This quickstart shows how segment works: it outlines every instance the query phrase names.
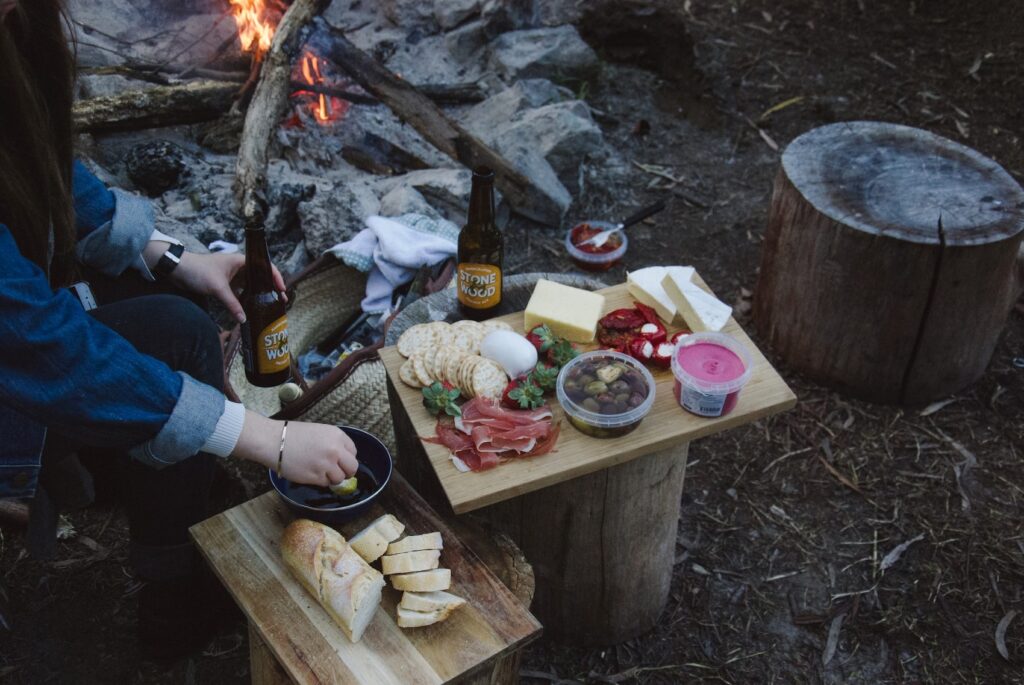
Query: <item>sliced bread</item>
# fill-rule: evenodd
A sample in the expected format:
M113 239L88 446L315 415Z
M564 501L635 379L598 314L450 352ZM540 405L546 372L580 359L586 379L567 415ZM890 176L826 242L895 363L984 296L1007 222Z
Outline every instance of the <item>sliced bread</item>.
M387 539L371 526L358 533L349 540L350 546L365 560L369 563L371 563L384 555L388 547L388 543Z
M390 544L387 549L387 554L391 555L423 550L443 549L443 543L441 534L437 532L418 535L408 536Z
M437 569L439 565L440 550L423 550L394 555L389 555L381 557L383 575L402 574Z
M401 591L424 592L436 591L449 589L451 582L451 570L444 568L423 571L390 576L391 583L394 588Z
M466 600L456 595L441 591L423 593L411 592L404 592L399 607L413 611L427 612L444 611L451 611L465 604Z
M391 514L386 514L375 520L370 526L377 530L390 543L398 539L406 527Z
M412 628L428 626L445 620L450 614L452 610L444 611L423 612L406 609L399 606L397 610L397 622L399 627L406 628Z

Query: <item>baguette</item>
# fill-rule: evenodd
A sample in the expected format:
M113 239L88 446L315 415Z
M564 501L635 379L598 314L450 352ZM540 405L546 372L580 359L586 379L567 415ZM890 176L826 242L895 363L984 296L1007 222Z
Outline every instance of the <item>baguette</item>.
M383 574L386 576L437 569L439 565L440 550L424 550L385 556L381 558Z
M390 577L392 585L396 590L418 592L436 591L449 589L451 581L451 570L444 568L436 569L412 573L394 575Z
M387 548L386 554L391 555L423 550L443 549L442 535L438 532L412 536L408 536L390 544Z
M450 612L465 604L466 600L453 594L442 591L419 593L406 591L403 595L398 607L413 611L426 612L446 611Z
M386 552L388 544L398 539L404 530L405 526L389 513L376 519L361 531L351 538L350 543L355 551L369 563L371 563L381 557Z
M397 623L399 627L406 628L423 627L446 620L453 609L424 612L406 609L399 606L397 610Z
M384 581L382 574L371 567L360 557L337 531L311 520L299 519L294 521L285 529L281 541L281 553L286 566L305 588L322 606L352 642L358 642L371 622L380 603Z

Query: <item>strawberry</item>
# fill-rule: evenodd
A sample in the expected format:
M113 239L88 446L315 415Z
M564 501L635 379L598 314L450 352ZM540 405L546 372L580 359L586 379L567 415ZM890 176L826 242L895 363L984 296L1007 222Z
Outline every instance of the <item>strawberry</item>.
M547 350L548 361L555 366L561 367L565 365L574 358L579 355L579 349L569 341L565 340L560 340Z
M461 395L460 390L447 382L436 381L431 385L422 389L424 407L434 416L442 412L450 416L461 416L461 410L457 402Z
M511 381L506 387L502 397L502 403L512 408L519 409L536 409L544 404L543 391L532 381L528 377Z
M543 392L549 392L555 389L557 379L560 369L556 366L551 366L547 365L542 362L539 362L529 376L529 379L537 385Z
M527 339L536 347L539 352L544 352L554 345L560 340L545 323L536 327L526 335Z

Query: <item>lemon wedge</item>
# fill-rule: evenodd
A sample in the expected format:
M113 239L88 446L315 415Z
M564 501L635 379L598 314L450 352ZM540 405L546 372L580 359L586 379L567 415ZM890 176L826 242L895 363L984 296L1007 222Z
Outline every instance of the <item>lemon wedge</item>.
M329 487L332 493L338 496L347 496L353 494L358 488L357 476L348 478L337 484L331 484Z

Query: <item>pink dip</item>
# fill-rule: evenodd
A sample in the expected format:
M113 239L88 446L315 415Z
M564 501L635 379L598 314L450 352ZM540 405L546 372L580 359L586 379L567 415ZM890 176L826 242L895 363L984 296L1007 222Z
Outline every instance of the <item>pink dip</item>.
M743 375L746 369L743 362L737 354L723 346L708 342L679 347L677 361L682 370L696 379L711 384L721 384L736 380ZM681 382L677 377L674 389L676 399L685 408L693 413L703 416L724 416L734 408L738 399L739 389L729 393L724 396L702 393L700 388L688 388L685 394Z

